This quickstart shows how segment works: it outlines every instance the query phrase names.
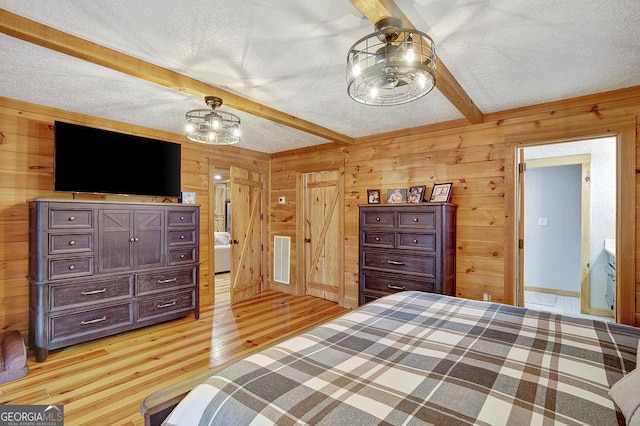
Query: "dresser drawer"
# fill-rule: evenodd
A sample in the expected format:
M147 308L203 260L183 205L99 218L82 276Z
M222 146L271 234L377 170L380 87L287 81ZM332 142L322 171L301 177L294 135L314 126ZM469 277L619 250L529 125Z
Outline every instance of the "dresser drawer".
M79 336L84 336L84 340L89 340L91 334L95 334L113 328L127 326L133 324L133 316L130 302L129 303L70 314L62 316L56 317L50 319L50 342L54 342L57 340Z
M169 246L176 246L183 245L194 244L196 240L196 232L194 228L189 229L175 229L169 231Z
M420 275L429 278L434 278L436 273L436 256L411 254L394 250L384 251L367 250L365 249L362 254L364 261L362 267L403 273Z
M370 290L389 294L401 291L413 291L436 292L436 283L432 280L425 280L413 279L402 276L400 277L395 274L389 274L367 271L365 271L363 275L363 282L362 284L365 291Z
M398 232L398 244L397 248L404 249L420 250L431 251L436 251L436 243L437 239L435 233L410 233Z
M85 305L89 305L121 299L125 299L133 297L133 276L130 275L108 280L84 282L69 284L50 285L50 310L52 311Z
M182 312L191 312L195 307L195 291L191 290L161 295L136 301L137 321L143 321Z
M189 269L173 270L160 273L142 274L136 276L137 291L136 294L141 295L182 288L187 287L194 287L196 282L196 268Z
M59 259L49 259L49 279L52 280L93 275L93 256L89 257L82 257Z
M49 254L55 255L56 254L76 253L83 252L92 252L94 248L93 233L89 233L87 234L65 234L59 235L53 234L49 234Z
M169 265L177 265L185 263L192 263L196 261L196 247L180 249L169 250Z
M437 216L435 211L398 211L398 228L407 227L416 228L435 229L437 221Z
M362 211L362 226L381 226L393 228L395 224L393 211L385 211L376 210L372 211Z
M395 234L391 232L375 232L363 231L362 236L363 239L362 244L368 246L393 248L394 244Z
M196 210L174 211L169 211L168 216L168 227L175 226L196 226Z
M89 209L63 209L51 208L49 211L49 229L91 228L93 227L93 210Z

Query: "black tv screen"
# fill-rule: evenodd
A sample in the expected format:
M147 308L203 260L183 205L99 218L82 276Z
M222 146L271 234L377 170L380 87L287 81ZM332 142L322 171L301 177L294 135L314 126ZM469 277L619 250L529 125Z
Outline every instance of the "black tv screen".
M56 121L54 131L54 191L174 197L180 197L181 157L181 145L179 144Z

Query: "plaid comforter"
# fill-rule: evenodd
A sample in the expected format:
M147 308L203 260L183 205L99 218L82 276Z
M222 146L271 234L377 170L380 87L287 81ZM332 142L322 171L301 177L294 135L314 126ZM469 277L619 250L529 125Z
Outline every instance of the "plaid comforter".
M636 353L640 330L632 327L569 317L493 303L479 302L419 292L403 292L380 299L303 334L251 355L223 370L192 390L166 420L166 425L324 424L328 425L417 424L451 425L456 424L507 425L551 424L586 424L601 425L624 424L624 419L608 395L609 387L635 367Z

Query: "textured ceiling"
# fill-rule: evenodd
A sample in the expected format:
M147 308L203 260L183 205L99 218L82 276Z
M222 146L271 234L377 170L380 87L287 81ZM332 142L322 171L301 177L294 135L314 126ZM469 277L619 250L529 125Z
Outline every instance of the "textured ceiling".
M220 0L207 2L187 0L96 0L16 1L0 0L2 9L232 93L351 138L465 118L437 88L416 102L394 107L363 106L350 99L346 94L345 66L347 50L355 41L373 31L373 25L349 0ZM567 98L640 85L640 2L636 0L606 2L590 0L537 1L523 0L500 1L483 0L395 0L398 7L415 27L427 33L435 40L437 55L483 114ZM0 33L0 96L181 134L184 115L190 109L207 107L201 97L151 82ZM243 139L239 147L270 153L331 142L328 139L235 109L228 109L242 119ZM5 12L0 19L11 19Z

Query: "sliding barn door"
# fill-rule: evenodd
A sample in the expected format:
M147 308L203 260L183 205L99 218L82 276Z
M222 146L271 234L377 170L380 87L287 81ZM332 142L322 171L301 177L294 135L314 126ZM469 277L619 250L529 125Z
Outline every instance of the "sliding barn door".
M262 198L262 174L249 171L232 166L230 170L231 190L230 196L233 218L231 225L231 266L232 270L230 291L231 304L235 303L260 292L262 288L262 255L261 251L262 237L262 214L261 210Z
M343 185L342 172L336 170L305 174L305 268L306 294L332 301L343 303L343 243L342 239L343 219L343 205L342 201Z

